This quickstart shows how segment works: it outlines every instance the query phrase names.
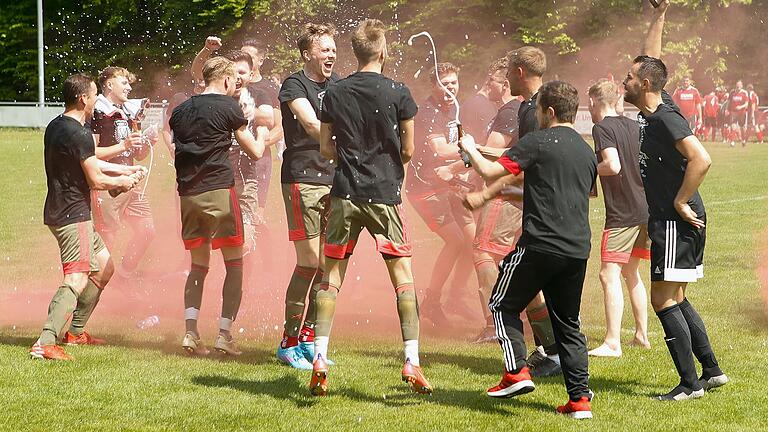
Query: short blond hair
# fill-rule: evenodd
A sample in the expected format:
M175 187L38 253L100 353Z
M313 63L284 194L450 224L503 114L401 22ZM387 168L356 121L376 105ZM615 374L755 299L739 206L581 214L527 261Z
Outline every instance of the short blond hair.
M203 70L202 71L205 84L208 85L212 82L222 79L228 76L235 77L236 74L235 63L222 56L217 56L208 59L203 66Z
M611 80L605 79L600 79L588 89L588 96L597 102L609 106L615 106L619 99L618 88L617 84Z
M297 45L300 53L310 50L312 43L324 35L330 36L332 39L336 34L336 27L332 24L329 23L323 24L308 23L304 25L304 29L297 39Z
M524 46L512 51L507 54L508 64L508 68L522 68L532 75L539 77L542 77L546 72L547 66L546 55L541 49L531 46Z
M492 62L488 69L488 76L492 75L502 70L506 75L509 65L509 61L507 57L502 57Z
M354 31L351 38L352 45L355 56L360 63L366 64L377 59L381 52L385 49L386 41L385 37L386 33L386 27L383 22L377 19L367 19L360 22L358 26Z
M130 83L134 83L136 79L134 74L127 70L126 68L113 66L109 66L100 72L98 78L98 83L102 90L103 91L105 85L108 80L117 77L124 77L128 79Z

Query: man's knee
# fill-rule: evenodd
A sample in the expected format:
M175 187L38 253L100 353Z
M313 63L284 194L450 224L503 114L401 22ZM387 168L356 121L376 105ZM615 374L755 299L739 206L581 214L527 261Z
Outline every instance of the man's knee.
M65 275L63 280L63 284L69 287L75 294L79 296L83 291L88 282L88 273L71 273Z

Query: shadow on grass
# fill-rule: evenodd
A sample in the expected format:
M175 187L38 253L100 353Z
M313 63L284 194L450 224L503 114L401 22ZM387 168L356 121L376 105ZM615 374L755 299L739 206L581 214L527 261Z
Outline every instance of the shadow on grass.
M442 364L456 366L468 369L474 373L484 375L500 375L503 368L501 357L497 358L493 358L474 356L447 352L429 351L424 351L419 354L422 362L430 366L437 364ZM390 350L375 351L369 350L358 350L354 352L367 357L380 358L388 366L401 366L401 352Z
M309 397L309 393L307 387L294 376L286 376L271 380L264 381L248 380L218 376L206 375L208 376L196 376L191 379L192 384L208 387L214 387L225 388L240 391L254 395L264 395L291 402L298 408L311 408L317 402Z
M211 353L207 356L190 356L181 348L180 339L176 334L166 333L161 340L141 341L127 338L121 334L99 334L109 343L103 347L121 347L132 349L155 351L168 355L193 359L200 359L224 362L232 362L253 365L269 364L275 363L274 356L271 351L249 348L244 350L242 355L238 357L220 354L210 347ZM33 337L0 335L0 345L18 346L27 348L33 345L37 338ZM99 347L88 347L97 349Z

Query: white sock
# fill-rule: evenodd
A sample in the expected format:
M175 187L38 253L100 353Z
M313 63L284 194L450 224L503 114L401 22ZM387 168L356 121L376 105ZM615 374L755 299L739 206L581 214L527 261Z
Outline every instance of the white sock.
M404 342L404 353L406 361L410 360L411 364L415 366L420 366L419 355L418 340L408 340Z
M229 331L230 331L232 326L233 320L228 318L221 317L220 320L220 324L219 326L220 330Z
M548 358L553 361L559 365L561 364L559 354L556 354L552 355L547 355L547 359Z
M199 315L199 309L192 307L188 308L186 308L185 311L184 316L185 320L197 320Z
M315 361L320 355L327 361L327 353L328 349L329 337L325 336L315 336L314 340L315 354Z

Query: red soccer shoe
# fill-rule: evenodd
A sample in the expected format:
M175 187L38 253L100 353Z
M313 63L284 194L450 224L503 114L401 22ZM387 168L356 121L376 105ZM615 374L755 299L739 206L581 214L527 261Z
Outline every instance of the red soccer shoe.
M103 339L96 338L92 336L86 331L79 335L75 335L67 331L64 336L63 341L64 345L103 345L107 342Z
M38 340L29 350L30 358L37 359L58 360L67 361L71 361L75 359L67 354L62 347L55 345L40 345Z
M413 391L420 394L426 394L431 395L434 390L423 374L420 366L416 366L411 363L410 360L406 360L402 370L402 380L410 385Z
M511 397L528 393L534 391L535 387L530 374L528 367L523 367L518 373L514 374L506 371L499 384L487 390L487 395L491 397L501 398L504 397Z
M328 393L328 386L327 382L328 366L322 355L318 355L313 364L313 369L309 388L312 395L317 396L326 396Z
M560 406L557 407L557 411L562 414L565 414L574 419L592 419L591 404L589 399L587 396L583 396L577 401L569 400L566 405Z

